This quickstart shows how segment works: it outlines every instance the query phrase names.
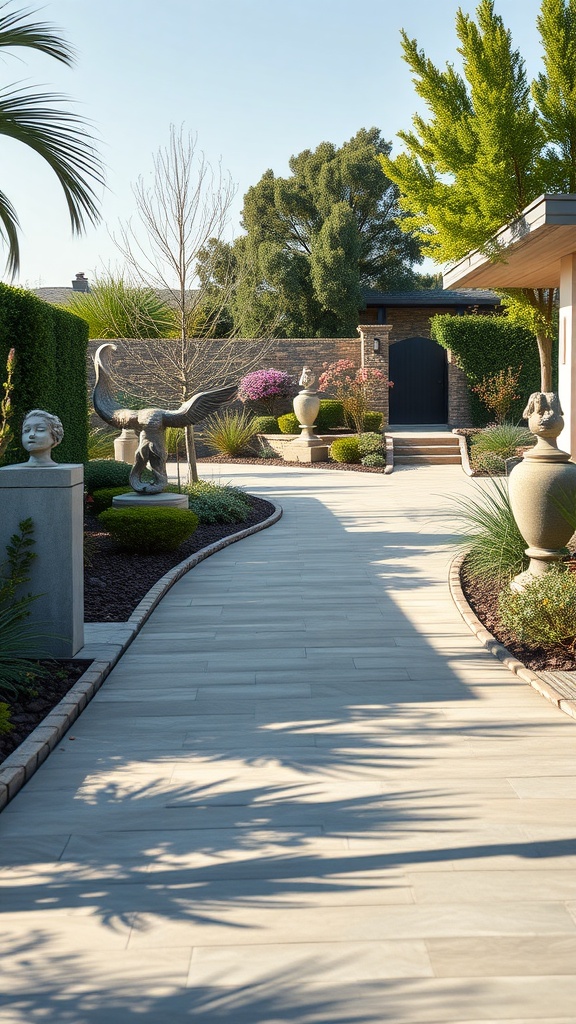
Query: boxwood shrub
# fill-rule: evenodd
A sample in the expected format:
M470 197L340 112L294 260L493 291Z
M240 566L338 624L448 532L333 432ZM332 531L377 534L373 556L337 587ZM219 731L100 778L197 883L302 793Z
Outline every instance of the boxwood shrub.
M197 529L199 520L197 515L192 510L155 507L140 507L136 506L123 509L109 508L100 514L98 518L102 525L123 548L136 553L147 554L175 550Z
M281 432L277 417L262 415L254 418L253 423L257 428L257 433L270 434L280 434Z
M99 488L94 490L91 495L91 503L90 508L93 513L98 514L102 512L106 509L112 507L114 497L118 495L127 493L128 489L124 486L119 487L115 487Z
M350 437L344 437L336 439L330 446L329 455L332 460L340 463L355 464L360 463L361 459L361 455L358 437L352 436Z
M320 407L316 421L317 433L326 433L331 429L337 427L344 426L345 422L343 406L341 402L331 399L324 399L320 401Z
M299 434L301 433L299 420L295 413L289 412L278 417L278 424L280 431L284 434Z
M87 493L92 495L97 489L121 487L128 490L130 472L132 468L130 464L109 459L103 460L93 460L87 463L84 468L84 482Z

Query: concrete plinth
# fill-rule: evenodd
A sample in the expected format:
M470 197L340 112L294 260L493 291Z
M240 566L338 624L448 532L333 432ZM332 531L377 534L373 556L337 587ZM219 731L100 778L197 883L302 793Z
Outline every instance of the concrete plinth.
M143 494L136 492L129 492L113 497L113 507L117 508L136 507L151 507L178 508L189 509L188 494L181 494L168 492L164 492L157 494Z
M321 443L314 444L302 443L296 441L286 445L282 452L282 457L285 461L307 463L313 463L323 461L328 461L329 446Z
M83 465L70 464L47 467L31 467L25 464L0 468L0 560L4 562L6 546L22 520L31 518L34 526L34 551L36 555L30 569L30 583L22 587L22 594L41 595L31 604L29 621L42 635L35 644L37 656L66 658L74 656L84 644L83 553Z
M132 464L134 461L139 442L139 436L133 429L127 428L123 428L119 436L114 441L114 450L115 460Z

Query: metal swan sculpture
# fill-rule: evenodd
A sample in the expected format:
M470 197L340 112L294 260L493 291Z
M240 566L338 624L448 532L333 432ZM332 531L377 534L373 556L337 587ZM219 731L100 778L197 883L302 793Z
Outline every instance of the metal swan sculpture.
M196 424L228 402L233 401L237 393L237 385L230 385L195 394L175 411L152 408L133 410L121 408L118 404L113 391L109 367L110 353L118 347L110 342L98 347L94 357L96 381L93 393L93 405L96 412L106 423L119 429L129 428L139 433L139 443L130 477L130 484L134 491L144 494L160 494L167 484L165 433L166 427L183 427ZM152 483L142 479L143 470L150 469L154 478Z

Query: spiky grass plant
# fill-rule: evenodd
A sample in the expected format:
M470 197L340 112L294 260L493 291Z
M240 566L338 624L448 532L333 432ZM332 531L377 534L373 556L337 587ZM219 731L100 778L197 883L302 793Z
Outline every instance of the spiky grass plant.
M110 274L98 279L89 292L76 292L64 308L88 322L89 337L93 339L120 338L134 339L165 338L173 337L175 333L174 311L158 295L154 289L128 283L122 278Z
M470 441L472 459L476 454L481 455L487 454L496 455L503 459L514 456L519 447L527 447L535 444L535 437L528 429L508 422L492 425L472 436Z
M210 418L203 427L203 440L208 447L219 454L233 457L248 452L254 455L254 447L252 443L258 431L253 418L249 413L230 410L225 410L217 415Z
M95 460L114 459L114 439L117 434L106 427L90 427L88 433L88 460Z
M503 588L515 575L527 567L528 561L525 555L526 542L518 529L510 504L507 484L503 481L491 480L487 485L478 488L478 497L460 497L452 499L452 510L466 537L463 543L467 550L467 556L463 568L464 578Z

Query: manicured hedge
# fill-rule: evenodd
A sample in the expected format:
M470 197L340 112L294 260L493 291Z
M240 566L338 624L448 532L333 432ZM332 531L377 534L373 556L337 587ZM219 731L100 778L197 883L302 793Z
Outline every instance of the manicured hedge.
M17 351L12 400L14 412L11 422L14 435L5 457L6 464L23 462L27 457L20 444L20 431L24 415L32 408L42 408L60 417L64 427L64 440L53 452L54 460L61 463L84 463L87 458L88 412L86 367L88 332L88 325L76 316L40 300L30 292L0 283L0 382L4 380L7 355L12 346Z
M483 377L493 375L501 369L522 367L518 388L519 400L512 404L508 419L516 422L520 421L527 399L532 392L540 390L540 368L536 339L527 329L513 324L504 316L489 316L481 315L455 316L442 313L431 318L431 335L438 344L452 352L458 364L464 371L471 386L480 382ZM471 410L473 421L476 425L483 426L493 418L476 394L471 391Z

